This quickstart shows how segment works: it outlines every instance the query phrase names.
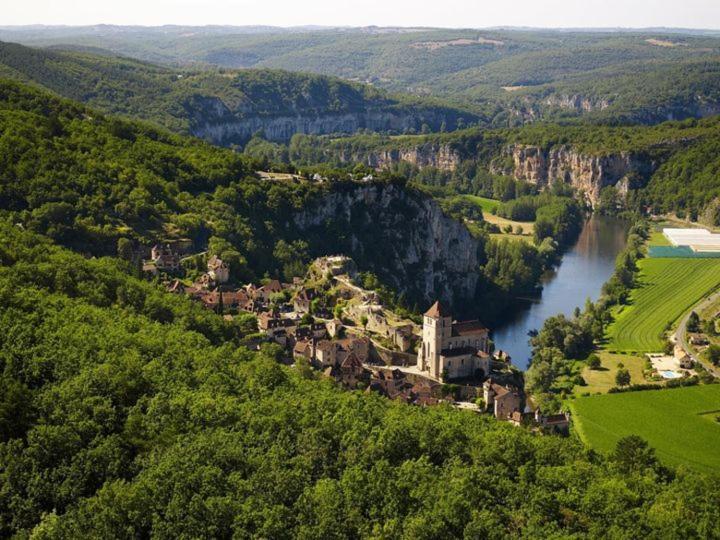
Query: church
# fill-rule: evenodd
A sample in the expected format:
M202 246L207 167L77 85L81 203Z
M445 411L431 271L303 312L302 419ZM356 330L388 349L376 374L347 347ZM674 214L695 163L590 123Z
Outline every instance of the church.
M451 313L437 300L423 316L422 344L418 352L417 367L431 378L441 381L477 376L488 376L490 369L489 340L489 331L478 320L459 322L453 321Z

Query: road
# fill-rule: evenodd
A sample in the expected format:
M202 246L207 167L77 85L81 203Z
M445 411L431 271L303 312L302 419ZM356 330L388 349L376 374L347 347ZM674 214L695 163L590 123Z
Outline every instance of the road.
M697 312L702 310L712 303L720 299L720 291L717 291L696 305L689 311L684 316L681 320L677 329L674 335L676 343L680 344L685 352L696 362L701 363L715 378L720 378L720 370L709 362L702 359L696 355L690 346L687 340L687 323L690 316L693 311Z

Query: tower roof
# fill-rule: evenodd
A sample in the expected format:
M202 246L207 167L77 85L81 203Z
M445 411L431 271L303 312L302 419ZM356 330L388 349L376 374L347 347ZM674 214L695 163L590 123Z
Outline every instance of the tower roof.
M451 314L438 299L425 314L425 316L433 318L451 317Z

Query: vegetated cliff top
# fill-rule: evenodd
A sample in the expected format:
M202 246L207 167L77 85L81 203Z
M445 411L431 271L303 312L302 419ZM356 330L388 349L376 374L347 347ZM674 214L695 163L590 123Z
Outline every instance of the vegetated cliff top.
M407 294L408 301L427 302L435 296L434 283L443 283L443 297L449 300L472 296L480 272L481 246L461 223L446 218L435 201L416 191L404 189L404 181L394 178L368 183L341 181L324 183L263 180L255 176L255 162L237 153L141 123L109 118L86 107L21 84L0 80L0 152L4 157L0 165L0 212L10 214L13 220L64 245L91 255L113 255L121 237L148 245L158 241L187 239L200 251L209 247L228 261L237 281L257 280L266 274L288 278L314 257L330 253L344 253L356 257L363 270L371 270ZM452 256L451 241L471 243L461 256Z
M193 133L193 124L205 117L224 116L226 121L241 121L247 117L300 116L320 117L327 115L373 111L384 111L410 115L420 111L430 112L446 119L451 127L459 117L469 122L477 119L472 113L429 99L392 95L371 86L324 76L263 69L236 70L211 68L178 70L114 55L108 52L80 50L36 49L12 43L0 43L0 76L38 85L66 97L85 103L109 113L126 115L151 121L178 132Z

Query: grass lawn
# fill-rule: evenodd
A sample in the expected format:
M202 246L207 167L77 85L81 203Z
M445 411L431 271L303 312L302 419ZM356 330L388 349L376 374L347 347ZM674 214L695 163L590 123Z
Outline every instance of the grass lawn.
M648 382L644 379L643 370L645 361L642 357L627 355L614 354L601 350L596 353L600 357L602 365L601 369L597 370L592 370L586 366L582 370L581 375L586 382L586 386L575 386L573 390L577 397L585 393L595 394L600 393L607 393L608 390L616 386L615 377L618 370L618 366L621 362L630 373L632 384L644 384Z
M684 464L689 467L704 471L720 471L720 425L714 418L720 414L720 385L704 385L684 388L633 392L584 397L573 400L570 405L573 416L573 424L582 440L593 449L609 453L620 438L632 434L639 435L655 448L660 459L670 465Z
M668 325L674 322L693 306L720 284L720 259L644 259L639 262L640 272L638 277L640 286L632 291L630 305L622 307L615 312L616 318L608 330L609 341L606 347L609 351L648 352L656 352L662 350L663 344L662 334Z

